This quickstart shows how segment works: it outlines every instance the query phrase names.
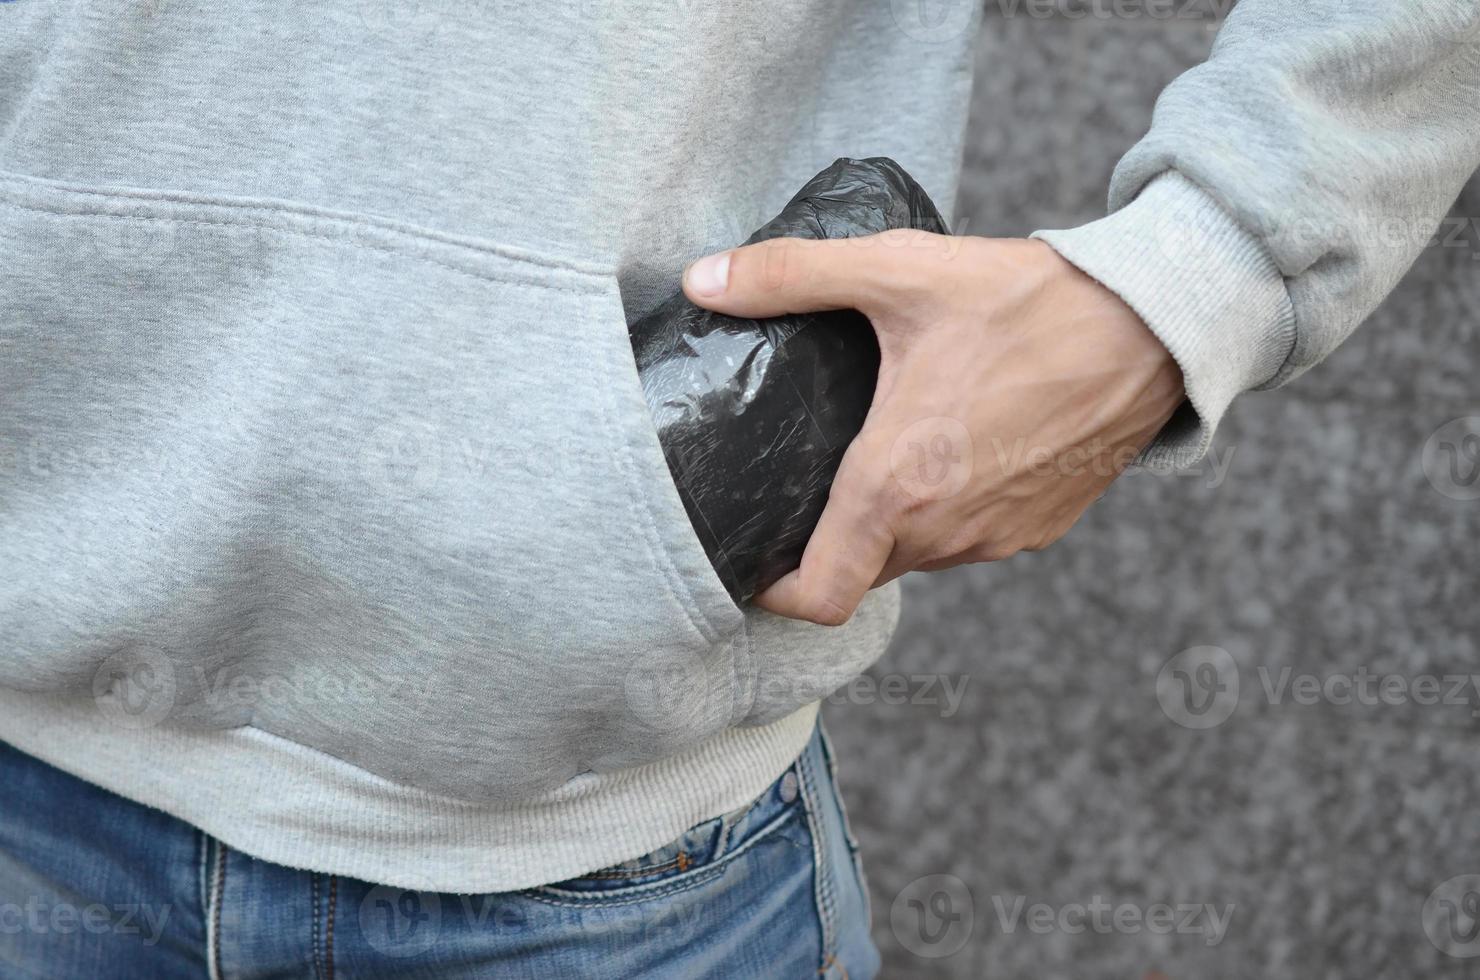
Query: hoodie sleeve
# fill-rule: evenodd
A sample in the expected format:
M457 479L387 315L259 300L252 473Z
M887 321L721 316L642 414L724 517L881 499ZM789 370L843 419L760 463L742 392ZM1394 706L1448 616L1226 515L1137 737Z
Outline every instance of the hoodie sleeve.
M1233 399L1243 391L1280 386L1325 358L1375 309L1435 237L1441 221L1480 162L1480 0L1243 0L1229 13L1208 61L1174 80L1157 101L1151 129L1120 161L1111 180L1108 217L1077 228L1034 233L1070 261L1123 298L1161 339L1183 369L1189 400L1142 456L1144 465L1163 468L1194 463L1205 453L1217 424Z

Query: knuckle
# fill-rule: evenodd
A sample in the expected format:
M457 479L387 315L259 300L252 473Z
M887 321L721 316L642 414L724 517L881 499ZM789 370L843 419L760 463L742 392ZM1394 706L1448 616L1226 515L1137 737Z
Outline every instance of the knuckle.
M759 262L752 277L761 289L770 292L792 289L805 283L807 276L807 266L800 251L805 243L792 239L774 239L760 244L753 249Z
M891 473L879 481L879 485L875 493L875 498L879 506L887 515L901 521L918 521L936 502L912 492L906 483Z
M732 254L731 265L731 285L753 290L772 291L782 287L788 264L782 240L774 240L736 249Z
M888 464L887 443L880 437L864 435L856 439L845 453L834 487L845 486L861 506L874 511L882 511L887 514L902 513L915 498L901 485Z
M976 563L989 563L1003 561L1013 556L1019 549L1010 545L992 542L980 544L971 549L967 553L971 562Z
M968 559L977 553L994 550L999 546L990 530L973 521L967 521L952 525L936 542L935 548L941 558L959 556Z
M1078 513L1072 518L1052 523L1042 528L1033 539L1031 546L1024 550L1041 551L1055 544L1066 536L1078 520Z
M805 615L808 620L819 625L833 627L841 626L845 624L852 618L853 610L834 599L825 596L816 598L807 603Z

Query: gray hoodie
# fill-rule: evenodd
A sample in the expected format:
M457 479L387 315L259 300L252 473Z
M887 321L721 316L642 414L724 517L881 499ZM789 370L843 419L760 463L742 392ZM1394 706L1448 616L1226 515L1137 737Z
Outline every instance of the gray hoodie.
M878 589L846 627L827 630L735 607L709 567L672 485L638 384L625 326L675 287L683 262L740 240L835 156L894 156L948 212L954 195L979 7L965 2L925 15L915 2L700 3L333 0L293 6L261 0L12 0L0 4L0 738L78 775L187 820L251 855L294 866L436 891L492 891L557 880L643 853L754 796L794 758L809 736L818 700L878 657L897 621L897 588ZM1480 134L1480 22L1466 0L1386 0L1381 4L1245 0L1230 18L1214 58L1165 94L1153 130L1116 172L1109 219L1045 238L1132 303L1184 365L1190 404L1149 455L1154 463L1192 459L1238 392L1285 380L1327 355L1397 281L1476 165ZM1398 241L1373 230L1392 217L1416 231Z

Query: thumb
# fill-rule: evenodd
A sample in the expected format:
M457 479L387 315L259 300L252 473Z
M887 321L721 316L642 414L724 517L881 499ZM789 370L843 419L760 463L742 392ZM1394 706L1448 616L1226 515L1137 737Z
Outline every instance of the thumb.
M690 300L701 307L735 316L759 318L853 307L867 314L878 296L878 249L870 247L873 236L849 239L819 240L781 238L737 248L698 259L685 270L682 287Z
M782 578L755 599L756 605L776 614L830 626L842 625L851 617L868 591L875 585L895 546L894 532L881 515L877 495L867 492L865 456L851 451L844 458L823 513L806 546L800 566Z

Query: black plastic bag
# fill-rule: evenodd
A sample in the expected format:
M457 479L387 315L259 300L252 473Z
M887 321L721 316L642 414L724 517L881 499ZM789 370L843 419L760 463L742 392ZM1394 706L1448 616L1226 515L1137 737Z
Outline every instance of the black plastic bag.
M692 524L721 580L736 602L744 602L798 566L806 544L819 519L844 451L863 425L877 382L880 349L869 321L854 310L750 320L709 312L691 304L681 291L629 328L641 382L672 474ZM745 244L781 237L817 239L857 237L905 227L947 234L946 223L921 187L893 159L873 158L863 160L839 159L807 183L774 219L750 237Z

